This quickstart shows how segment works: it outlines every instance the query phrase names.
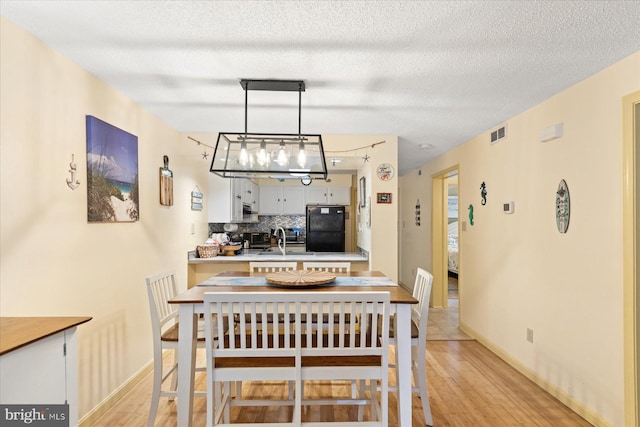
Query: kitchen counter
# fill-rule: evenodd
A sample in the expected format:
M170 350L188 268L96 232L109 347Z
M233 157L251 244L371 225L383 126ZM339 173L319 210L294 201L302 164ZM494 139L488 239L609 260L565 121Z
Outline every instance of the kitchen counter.
M289 262L293 261L298 262L298 269L302 269L302 262L351 262L351 271L364 271L369 270L369 261L367 253L343 252L304 252L299 250L287 251L287 255L282 256L276 247L274 251L265 253L262 249L243 249L242 254L231 256L220 255L210 258L197 258L195 251L188 252L188 287L190 288L207 279L219 273L226 271L249 271L249 262Z
M228 256L220 255L210 258L200 258L196 257L195 251L190 251L188 260L189 264L196 263L243 262L266 261L323 261L364 262L369 260L366 254L350 252L305 252L298 250L291 250L287 249L287 255L282 255L277 248L274 251L266 252L261 249L243 249L243 252L239 255Z

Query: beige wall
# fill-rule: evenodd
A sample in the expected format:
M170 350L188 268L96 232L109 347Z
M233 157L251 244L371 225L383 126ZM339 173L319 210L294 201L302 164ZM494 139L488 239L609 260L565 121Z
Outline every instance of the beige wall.
M79 416L83 416L152 359L152 342L147 299L144 282L145 276L166 269L176 269L181 287L186 288L186 255L207 231L207 212L190 211L190 193L196 185L205 190L208 164L201 157L201 149L139 106L5 19L1 17L0 54L0 151L1 166L0 235L0 315L5 316L94 316L92 321L79 327ZM140 191L140 222L130 223L87 224L85 115L91 115L138 136ZM174 176L174 207L159 206L159 169L164 154L169 156ZM78 166L80 185L74 192L66 184L72 154ZM191 235L191 223L195 228L196 234Z
M488 131L420 168L401 178L401 244L403 248L401 279L408 282L416 265L431 269L431 176L456 164L460 165L460 218L467 221L467 231L460 231L460 320L462 325L512 363L596 424L623 426L622 303L622 128L621 107L622 97L640 88L640 56L638 52L508 121L508 139L490 146ZM567 234L557 232L554 215L555 192L561 178L568 183L571 199L571 219ZM564 137L546 143L539 142L540 131L557 123L564 123ZM416 228L412 217L417 197L422 203L422 227ZM501 203L515 201L515 213L507 216L501 212ZM480 183L487 183L487 206L480 205ZM474 204L475 226L468 226L468 204ZM526 341L526 328L534 329L534 344Z
M372 270L381 271L394 280L398 279L398 222L399 214L397 160L398 140L396 136L348 135L323 135L323 142L326 150L350 150L363 147L368 147L378 142L385 141L385 143L377 145L373 148L360 151L370 157L367 162L363 162L357 174L357 188L356 197L359 201L359 181L361 177L365 177L367 190L367 208L356 208L356 221L357 245L370 253L370 266ZM382 181L376 177L376 167L383 163L389 163L395 168L395 174L390 181ZM376 204L376 196L378 192L392 193L392 204Z
M147 298L144 283L145 276L166 269L176 269L181 288L186 288L186 253L207 237L206 201L203 211L190 211L190 192L198 186L206 194L209 160L202 160L203 149L121 94L4 18L0 18L0 124L0 184L0 316L59 316L90 315L94 319L79 328L79 417L84 417L150 363L152 342ZM140 221L133 223L88 224L86 217L86 115L92 115L137 136L140 185ZM368 190L372 195L377 191L393 192L394 205L373 206L372 218L384 241L365 227L359 235L366 249L385 256L371 256L371 267L383 271L391 277L397 277L397 254L391 242L397 241L397 177L387 184L371 179L370 169L385 161L397 165L397 137L333 137L329 136L327 145L349 150L386 139L389 143L370 151L371 159L361 172L368 175ZM158 170L166 153L170 159L170 167L174 173L174 207L160 207ZM78 164L80 187L74 191L65 185L72 154Z
M381 135L323 135L323 145L326 152L350 151L344 157L351 157L365 154L369 156L368 162L363 160L356 174L356 191L351 205L356 207L348 212L351 214L355 213L355 222L357 246L369 252L370 260L370 269L381 271L394 280L398 278L398 224L399 213L397 160L398 140L397 136ZM330 174L331 182L313 181L311 186L352 186L351 175ZM376 167L383 163L390 163L394 168L395 174L391 180L382 181L376 177ZM259 186L300 186L300 181L296 179L286 179L282 182L270 179L258 179ZM367 208L358 209L359 193L359 180L363 175L366 180ZM215 146L216 134L189 134L194 138L210 146ZM376 204L376 196L378 192L392 193L392 204ZM370 146L385 141L373 148ZM207 209L206 199L204 209Z

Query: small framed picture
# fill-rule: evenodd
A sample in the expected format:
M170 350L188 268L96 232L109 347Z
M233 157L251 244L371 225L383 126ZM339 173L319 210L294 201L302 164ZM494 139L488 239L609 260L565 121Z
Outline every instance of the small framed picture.
M377 203L384 203L388 204L392 203L392 194L390 193L377 193Z
M191 209L194 210L202 210L203 197L203 193L195 190L191 192Z
M360 183L359 190L359 206L362 208L366 207L366 181L365 177L361 177L359 183Z

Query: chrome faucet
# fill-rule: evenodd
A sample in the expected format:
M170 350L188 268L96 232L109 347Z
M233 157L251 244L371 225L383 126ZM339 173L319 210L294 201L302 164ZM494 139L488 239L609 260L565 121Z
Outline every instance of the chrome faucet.
M286 256L286 241L285 230L281 227L277 227L275 233L281 232L281 238L278 239L278 248L284 257L285 254Z

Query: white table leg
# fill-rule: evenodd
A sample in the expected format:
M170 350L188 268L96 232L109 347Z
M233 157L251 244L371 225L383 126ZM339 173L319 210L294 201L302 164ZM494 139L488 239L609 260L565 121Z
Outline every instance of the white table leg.
M194 394L194 380L196 351L197 319L194 313L194 308L193 304L179 304L179 338L178 361L178 382L177 389L178 393L177 412L177 425L180 427L190 427L192 420L192 413Z
M396 304L396 318L397 326L395 330L395 336L397 343L397 349L396 360L398 376L398 418L400 427L412 427L412 409L411 400L412 396L411 373L411 304Z

